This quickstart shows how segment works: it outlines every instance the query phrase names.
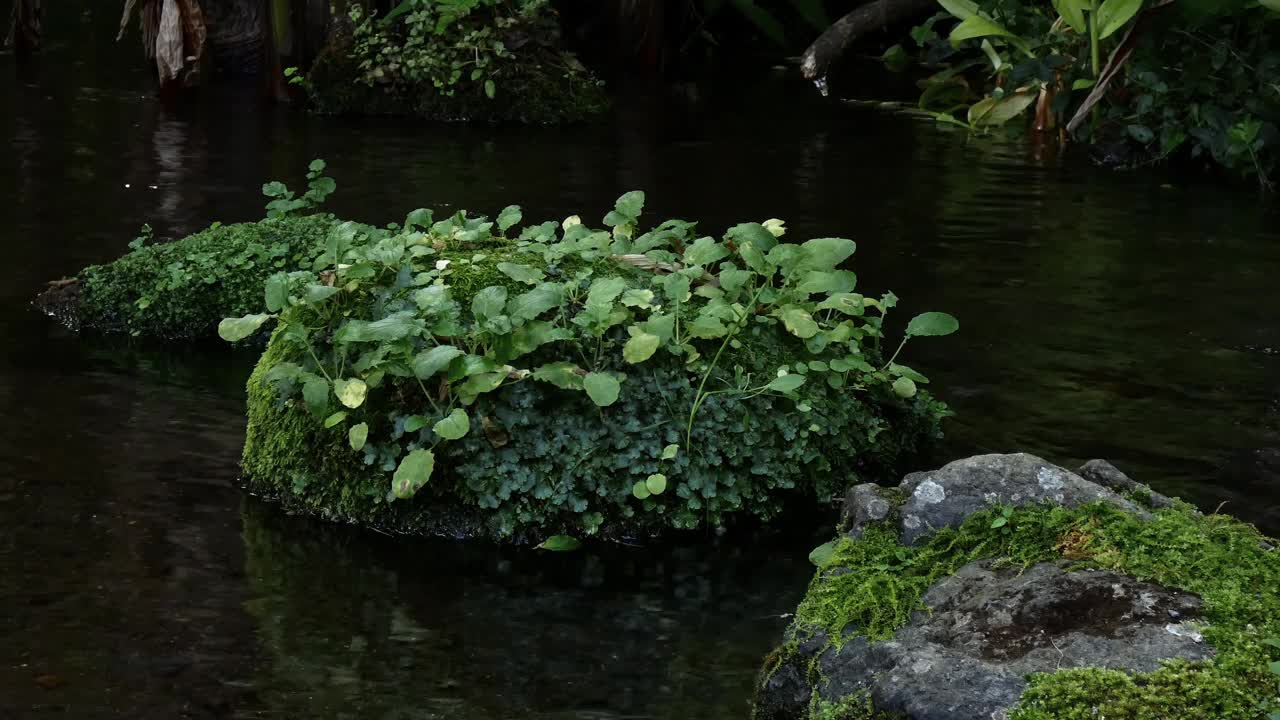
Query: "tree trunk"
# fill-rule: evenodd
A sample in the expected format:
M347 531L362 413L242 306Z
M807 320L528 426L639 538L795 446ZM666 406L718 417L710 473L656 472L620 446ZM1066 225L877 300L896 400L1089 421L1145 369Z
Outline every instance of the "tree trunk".
M269 37L265 32L269 25L266 1L260 0L203 0L202 4L209 21L209 41L212 48L215 62L220 71L232 74L255 76L265 71L266 47Z
M15 0L12 10L10 27L4 43L6 47L12 47L18 55L25 56L39 50L41 39L41 28L43 17L42 0Z
M925 15L940 8L936 0L876 0L858 8L839 19L806 50L802 58L801 71L808 80L819 80L826 76L831 65L842 56L854 42L864 36Z

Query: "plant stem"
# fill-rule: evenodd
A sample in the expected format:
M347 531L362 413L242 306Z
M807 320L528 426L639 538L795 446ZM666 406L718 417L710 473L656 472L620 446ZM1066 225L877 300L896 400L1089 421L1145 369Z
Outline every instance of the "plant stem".
M1096 80L1100 77L1100 41L1098 19L1100 0L1092 0L1089 17L1089 22L1091 53L1091 60L1093 75Z
M695 399L689 415L686 430L686 448L692 449L692 428L698 411L703 402L710 393L704 393L705 387L721 356L732 340L747 322L755 310L756 305L759 298L768 286L766 281L756 291L746 309L743 318L734 325L732 331L727 333L701 380L695 395Z
M881 369L884 370L892 365L911 336L909 335L904 335L903 339L889 360Z

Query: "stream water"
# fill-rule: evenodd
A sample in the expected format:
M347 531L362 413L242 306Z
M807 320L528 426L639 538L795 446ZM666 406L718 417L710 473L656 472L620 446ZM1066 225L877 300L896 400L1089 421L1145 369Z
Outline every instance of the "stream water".
M697 217L710 232L740 221L784 217L794 238L842 234L860 242L855 266L866 289L892 289L904 299L900 320L921 309L945 309L962 318L960 335L907 350L956 410L940 460L980 451L1028 450L1065 464L1102 456L1161 490L1280 530L1280 207L1250 188L1155 173L1113 173L1023 144L973 139L917 121L825 103L811 88L775 78L676 89L640 88L598 125L565 129L430 127L389 121L316 118L256 103L250 91L214 90L197 102L170 106L154 100L132 48L108 44L113 19L89 11L47 31L53 41L39 67L20 70L0 55L0 241L9 271L0 296L0 718L436 718L745 719L753 674L803 592L810 570L806 557L833 517L798 518L786 533L750 538L695 537L660 547L607 547L554 557L528 550L391 538L287 516L235 489L243 422L243 384L254 358L214 344L180 347L72 335L28 307L42 283L121 255L143 221L164 238L261 214L260 184L270 177L297 182L309 158L325 157L340 186L330 207L340 215L385 223L420 205L492 212L518 201L529 218L599 217L625 189L648 191L647 218Z

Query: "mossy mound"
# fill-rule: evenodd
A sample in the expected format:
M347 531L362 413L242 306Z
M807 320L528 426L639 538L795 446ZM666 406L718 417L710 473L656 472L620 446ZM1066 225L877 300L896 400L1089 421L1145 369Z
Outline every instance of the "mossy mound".
M797 422L793 399L766 395L744 400L712 395L699 413L692 430L692 451L664 460L665 448L687 442L685 422L697 379L680 358L654 359L623 385L617 402L599 408L584 393L526 381L479 397L469 409L473 431L464 438L437 447L433 479L409 501L395 500L388 491L399 455L397 444L432 430L405 431L406 419L426 411L422 388L413 378L386 379L359 413L371 437L390 437L392 442L353 451L347 429L356 416L326 429L300 396L285 398L270 377L273 366L308 362L304 352L289 346L278 330L248 383L249 422L243 460L243 479L250 492L277 499L293 510L398 532L459 537L487 536L518 541L535 540L554 533L648 535L667 529L720 525L734 515L773 519L787 502L829 502L853 478L875 479L893 476L905 461L939 436L945 408L924 392L906 400L884 390L859 397L832 393L808 400L812 408ZM588 270L597 278L649 279L652 273L606 258L590 264L563 257L554 267L507 239L485 238L438 249L431 259L457 269L449 282L453 298L466 308L483 288L498 286L515 293L528 287L497 270L499 264L518 263L564 278ZM721 364L750 373L770 374L802 344L777 325L744 334L740 348L731 349ZM632 488L660 470L673 478L673 488L660 496L637 499ZM333 317L358 318L368 311L368 296L349 298ZM315 325L304 307L285 311L290 322ZM605 360L602 368L628 369L620 356ZM716 372L712 385L732 381L733 370ZM604 342L621 346L627 334L613 332Z
M555 124L580 121L597 115L606 109L609 101L600 81L560 45L557 15L548 4L530 12L507 16L478 10L458 21L450 36L455 38L478 26L496 32L496 42L505 47L504 56L491 65L493 83L487 92L485 82L464 75L444 88L428 81L399 76L394 70L401 62L382 63L362 56L350 16L335 17L327 42L303 82L311 110L323 114L412 116L430 120ZM382 46L400 44L407 49L411 42L395 24L378 38Z
M212 337L219 321L226 316L246 313L262 305L263 284L270 275L282 269L294 269L315 256L333 224L331 216L317 215L264 220L254 223L223 225L217 222L209 228L173 242L143 245L139 241L130 253L109 264L88 267L79 274L75 287L79 296L68 312L81 327L107 332L123 332L155 338L189 338Z
M875 717L985 719L996 709L1011 720L1167 720L1174 717L1225 720L1263 717L1280 709L1275 661L1280 655L1280 552L1253 527L1222 515L1203 515L1181 503L1149 513L1134 513L1104 501L1076 507L1039 506L992 508L973 513L959 526L940 530L913 545L903 544L898 514L861 525L858 538L843 536L815 556L820 567L787 635L788 641L770 656L763 673L756 713L757 718L822 718L826 720L864 720ZM1130 643L1127 627L1096 629L1108 612L1098 601L1055 615L1044 607L1003 618L971 613L942 632L933 625L947 611L943 587L960 573L1013 574L1013 582L1028 589L1020 602L1034 604L1033 577L1046 574L1046 568L1070 578L1116 573L1125 578L1102 595L1121 597L1123 583L1151 583L1151 590L1131 593L1140 607L1162 588L1190 595L1198 607L1195 614L1151 612L1148 633L1204 650L1193 654L1203 660L1145 658L1150 672L1087 666L1077 653L1086 645L1094 649L1111 632L1121 645ZM1015 675L1002 679L1016 688L1011 705L998 707L982 683L952 683L941 677L965 663L1023 658L1023 654L1041 651L1048 669L1032 673L1025 683ZM984 651L956 650L941 667L935 657L913 656L914 628L925 628L931 643L960 627L965 633L987 624L994 628L977 642L994 641ZM945 685L947 711L934 714L902 693L914 683L927 687ZM876 671L860 662L873 657L872 665L897 652L894 671ZM1013 634L1018 634L1018 653L1007 652ZM1116 622L1139 622L1129 613ZM885 677L899 678L891 685L880 681ZM1015 491L1019 478L1008 479Z

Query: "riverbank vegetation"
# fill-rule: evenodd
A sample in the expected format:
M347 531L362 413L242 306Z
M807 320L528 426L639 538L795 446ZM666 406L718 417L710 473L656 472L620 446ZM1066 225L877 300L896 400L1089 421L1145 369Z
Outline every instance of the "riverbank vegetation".
M921 81L920 106L942 121L980 132L1029 127L1092 147L1098 160L1122 167L1177 161L1216 166L1269 186L1280 152L1280 86L1275 79L1280 68L1280 7L1271 1L1231 0L1226 2L1114 0L1056 0L1052 3L1002 0L939 0L940 11L910 32L910 40L889 49L885 59L899 70L916 61L931 74Z

